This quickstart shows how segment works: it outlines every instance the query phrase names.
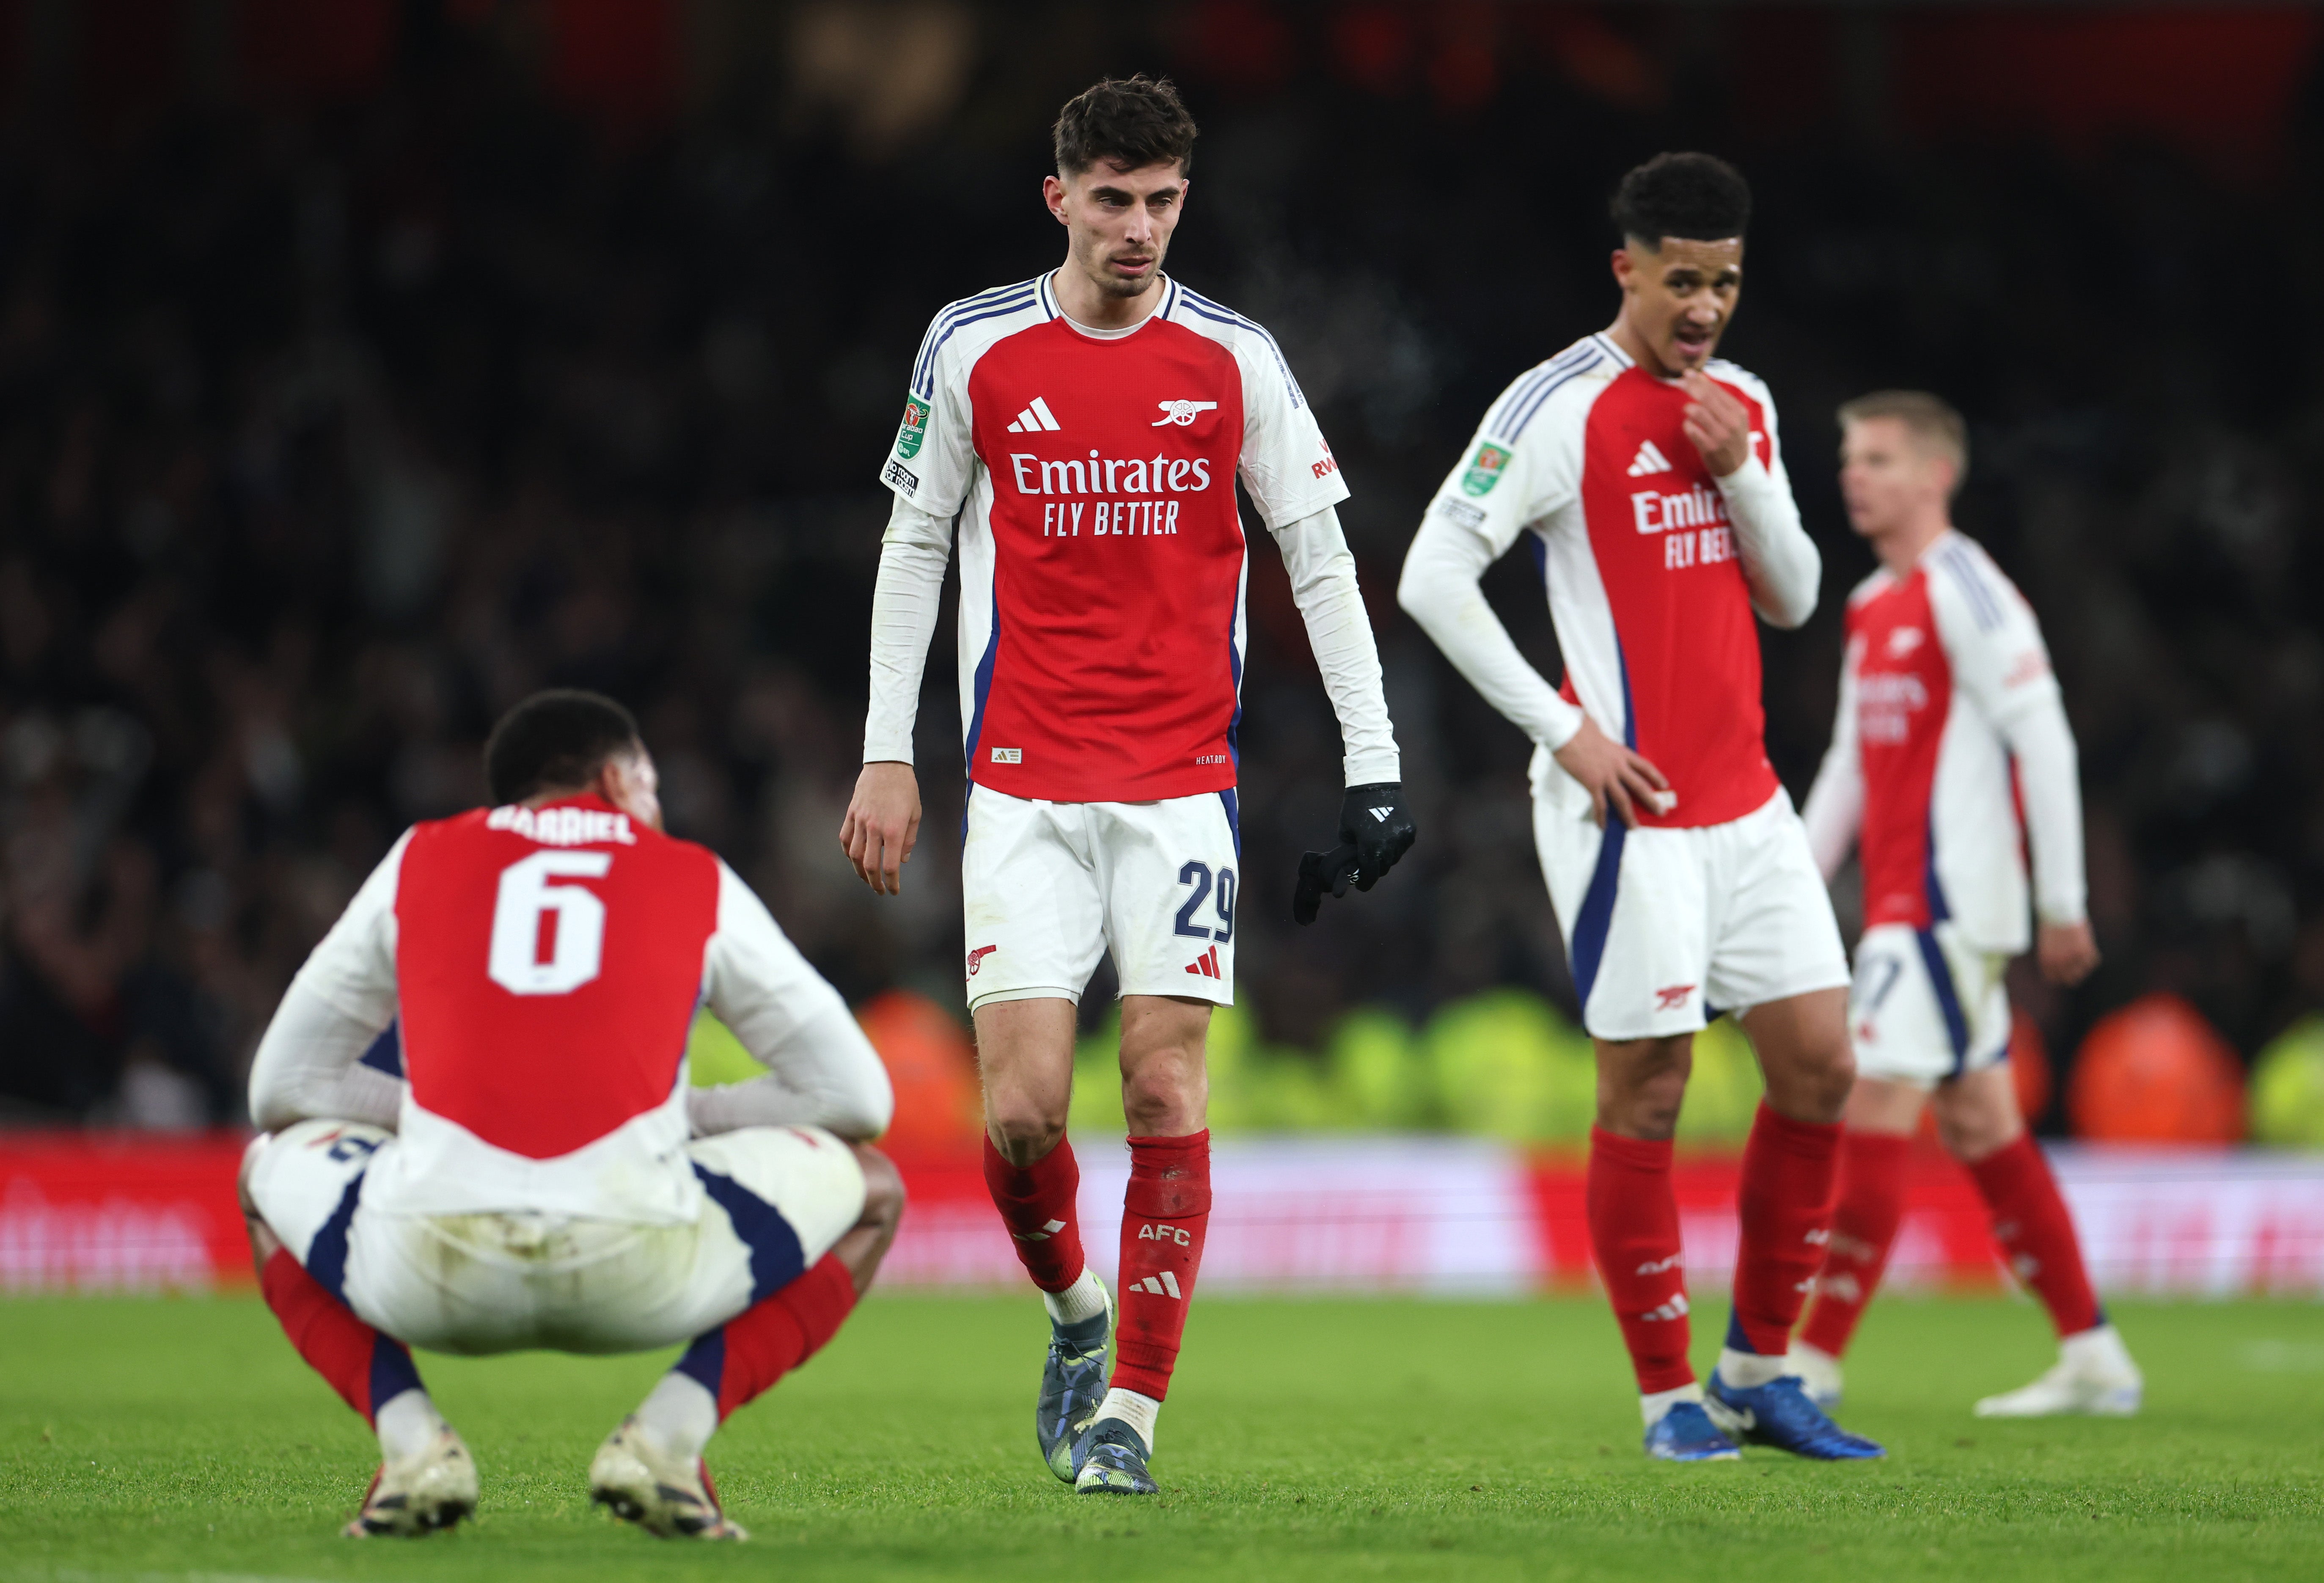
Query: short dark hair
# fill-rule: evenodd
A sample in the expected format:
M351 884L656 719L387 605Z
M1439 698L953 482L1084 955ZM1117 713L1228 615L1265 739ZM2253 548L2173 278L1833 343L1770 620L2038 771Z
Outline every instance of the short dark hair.
M1125 79L1104 79L1064 105L1053 129L1056 170L1062 178L1081 172L1102 159L1128 171L1172 161L1178 164L1182 177L1189 171L1197 129L1174 83L1167 78L1155 79L1139 73Z
M537 692L511 708L494 727L484 749L484 765L488 793L495 805L510 805L543 792L586 788L609 759L642 750L642 740L634 716L618 701L593 691L559 689Z
M1664 153L1627 172L1609 203L1612 219L1625 238L1658 249L1665 237L1715 242L1743 236L1750 215L1751 195L1748 181L1735 167L1716 156L1700 153Z

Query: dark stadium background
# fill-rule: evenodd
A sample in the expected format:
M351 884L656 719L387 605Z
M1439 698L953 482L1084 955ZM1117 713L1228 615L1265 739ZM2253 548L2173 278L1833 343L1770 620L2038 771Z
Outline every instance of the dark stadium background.
M1100 73L1171 72L1204 125L1175 273L1270 326L1316 405L1355 493L1343 515L1372 601L1422 843L1382 888L1301 932L1286 918L1293 865L1337 810L1338 740L1274 551L1255 546L1245 730L1243 993L1271 1040L1308 1044L1348 1006L1381 1000L1411 1014L1503 982L1571 999L1528 837L1523 743L1448 670L1391 600L1404 543L1487 401L1515 372L1611 317L1603 199L1621 169L1664 147L1706 146L1741 162L1758 190L1744 309L1727 349L1773 384L1796 489L1827 561L1823 607L1803 633L1764 635L1772 752L1803 796L1831 724L1841 596L1871 562L1848 534L1830 477L1835 403L1880 384L1936 388L1971 417L1976 469L1960 510L2044 616L2084 756L2093 911L2107 964L2072 995L2018 985L2062 1060L2094 1017L2157 986L2184 993L2246 1055L2324 995L2324 664L2315 471L2324 451L2315 260L2324 234L2319 15L2304 9L1748 5L769 4L754 0L7 0L0 28L0 1118L145 1123L235 1118L245 1056L288 976L402 826L480 801L479 743L498 709L549 682L605 688L636 708L662 764L671 827L726 854L851 997L901 982L957 1004L957 728L948 620L930 669L918 749L930 819L902 903L875 903L843 864L834 837L859 758L869 594L888 497L873 482L922 327L945 301L1054 266L1062 246L1037 194L1055 107ZM1496 601L1545 666L1554 653L1539 594L1513 561L1495 571Z

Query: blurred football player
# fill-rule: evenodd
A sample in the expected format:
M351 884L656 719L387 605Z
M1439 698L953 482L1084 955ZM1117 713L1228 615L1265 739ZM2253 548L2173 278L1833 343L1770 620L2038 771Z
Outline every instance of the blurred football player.
M593 1498L659 1535L736 1540L701 1459L717 1425L827 1341L869 1283L895 1232L903 1196L894 1168L865 1142L887 1126L893 1097L882 1066L836 992L805 962L749 888L708 849L663 835L654 765L626 709L594 693L536 694L500 721L485 749L492 808L414 827L398 841L298 973L261 1042L251 1078L251 1114L263 1129L242 1170L244 1202L263 1294L296 1349L376 1430L383 1459L348 1534L411 1534L454 1525L476 1504L476 1467L423 1388L409 1347L476 1355L536 1348L602 1355L692 1344L596 1454L588 1473ZM688 1087L685 1052L696 1006L706 1003L770 1073L716 1090Z
M1821 567L1788 488L1770 393L1756 376L1712 356L1739 301L1750 194L1738 171L1705 153L1665 153L1626 174L1613 200L1615 320L1519 377L1495 403L1426 514L1404 567L1399 599L1473 686L1532 738L1535 837L1600 1072L1586 1192L1589 1234L1639 1382L1649 1456L1683 1461L1732 1458L1742 1438L1822 1459L1876 1458L1881 1448L1834 1426L1786 1367L1790 1332L1822 1255L1850 1064L1845 1022L1847 959L1801 824L1764 751L1757 617L1792 629L1814 610ZM1706 1393L1689 1364L1690 1326L1671 1152L1695 1033L1721 1011L1735 1014L1755 1048L1767 1087L1743 1157L1733 1319ZM1545 584L1566 674L1555 690L1524 659L1479 589L1485 569L1522 538Z
M1882 562L1849 599L1846 653L1834 736L1805 810L1811 843L1827 877L1858 850L1865 901L1850 1015L1858 1076L1848 1106L1839 1199L1827 1260L1794 1357L1812 1393L1831 1402L1841 1395L1840 1357L1880 1279L1901 1219L1907 1152L1924 1106L1933 1104L1940 1138L1974 1178L2013 1269L2043 1301L2061 1339L2060 1364L2024 1388L1978 1402L1980 1416L2135 1412L2142 1378L2093 1294L2070 1218L2043 1153L2024 1126L2006 1060L2012 1022L2004 969L2031 943L2044 977L2064 986L2082 981L2100 959L2086 915L2077 749L2034 611L1984 551L1952 526L1949 507L1968 464L1966 426L1953 408L1923 392L1886 392L1842 406L1841 489L1850 522ZM2029 932L2025 840L2032 847L2032 903L2039 930Z
M927 329L882 481L895 494L874 597L865 762L839 838L872 890L894 894L921 819L912 730L956 517L960 526L959 689L969 787L964 822L964 977L984 1084L986 1182L1053 1324L1037 1408L1037 1442L1048 1468L1084 1492L1150 1493L1156 1415L1170 1382L1202 1254L1211 1193L1204 1046L1212 1006L1231 1004L1241 873L1235 795L1248 541L1235 502L1240 480L1283 556L1344 741L1345 792L1328 873L1304 866L1300 915L1311 919L1320 889L1370 888L1413 842L1374 642L1334 507L1349 492L1309 406L1267 331L1162 273L1186 197L1194 125L1170 84L1137 78L1101 82L1063 107L1044 197L1068 245L1058 269L948 305ZM1120 1062L1131 1166L1120 1240L1120 1319L1110 1383L1102 1391L1110 1296L1084 1260L1067 1123L1078 1002L1102 954L1111 950L1121 995Z

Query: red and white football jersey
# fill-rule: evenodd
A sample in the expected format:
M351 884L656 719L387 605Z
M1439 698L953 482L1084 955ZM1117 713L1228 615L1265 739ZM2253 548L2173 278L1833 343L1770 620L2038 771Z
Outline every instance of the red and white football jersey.
M1949 921L1982 950L2014 954L2029 945L2028 879L2006 729L2031 713L2062 708L2036 616L2012 582L1972 539L1950 532L1932 544L1905 577L1877 569L1851 594L1846 612L1847 648L1835 736L1825 775L1859 773L1862 813L1858 839L1866 927L1901 923L1921 930ZM2077 816L2046 862L2065 876L2052 884L2067 907L2079 911L2082 864ZM2077 802L2079 788L2028 785L2025 793ZM1809 819L1821 843L1822 809Z
M1496 403L1430 511L1480 535L1499 556L1525 534L1545 583L1565 669L1560 693L1583 708L1603 731L1649 758L1666 776L1676 800L1665 812L1638 810L1644 826L1699 827L1734 821L1766 803L1780 785L1766 754L1757 626L1723 494L1681 425L1690 399L1680 385L1641 371L1606 335L1591 335L1519 377ZM1754 450L1779 486L1788 488L1776 441L1774 406L1764 384L1737 366L1714 359L1706 371L1749 409Z
M1167 280L1157 311L1126 334L1089 333L1064 318L1046 276L952 303L932 323L917 360L902 426L881 474L887 486L923 512L961 517L960 678L968 775L977 784L1028 800L1135 801L1220 792L1233 786L1245 624L1246 545L1234 491L1239 477L1271 531L1348 497L1335 461L1274 340L1254 322Z
M751 889L707 848L643 828L591 794L544 805L480 810L415 827L396 844L300 972L297 986L369 1029L399 1020L406 1090L397 1126L400 1146L377 1157L363 1200L372 1212L440 1215L521 1210L646 1223L686 1223L698 1213L701 1189L681 1149L689 1136L684 1055L696 1011L706 1000L752 1050L779 1050L795 1032L845 1010L835 991L798 955Z

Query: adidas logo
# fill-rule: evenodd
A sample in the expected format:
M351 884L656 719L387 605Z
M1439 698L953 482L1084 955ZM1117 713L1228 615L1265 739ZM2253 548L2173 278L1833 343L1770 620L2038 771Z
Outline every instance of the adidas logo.
M1376 807L1369 810L1371 815L1377 819L1384 822L1393 811L1392 808L1381 808Z
M1007 428L1008 432L1058 431L1062 427L1042 398L1036 396L1029 404Z
M1219 963L1216 947L1213 946L1194 963L1187 966L1185 971L1189 974L1218 978L1222 977Z
M1674 471L1672 465L1650 440L1643 442L1627 473L1630 477L1641 477L1655 474Z
M1125 1291L1140 1291L1174 1299L1182 1299L1182 1293L1173 1273L1166 1271L1157 1275L1130 1282Z
M1671 1321L1686 1318L1690 1310L1686 1297L1682 1292L1654 1309L1640 1314L1638 1318L1645 1321Z
M1024 1234L1011 1234L1014 1239L1021 1242L1033 1243L1047 1240L1056 1233L1065 1228L1066 1222L1052 1218L1038 1232Z

